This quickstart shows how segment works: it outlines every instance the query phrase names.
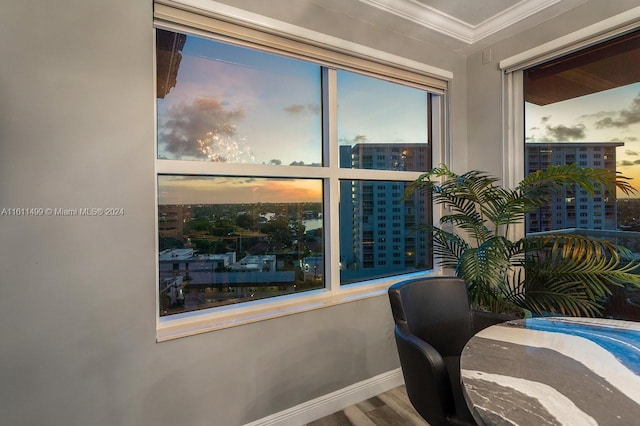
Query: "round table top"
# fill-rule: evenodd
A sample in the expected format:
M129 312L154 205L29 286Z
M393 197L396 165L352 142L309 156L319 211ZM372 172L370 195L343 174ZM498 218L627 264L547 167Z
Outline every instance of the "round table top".
M489 425L640 425L640 323L615 320L561 317L548 317L517 320L493 326L479 332L466 344L461 356L461 376L466 399L477 422Z

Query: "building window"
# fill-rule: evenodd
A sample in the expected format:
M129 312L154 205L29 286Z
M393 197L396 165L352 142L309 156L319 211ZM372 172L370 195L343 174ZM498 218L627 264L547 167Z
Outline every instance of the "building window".
M156 29L157 110L158 278L159 317L169 317L196 311L251 304L262 299L309 294L315 290L337 292L343 286L428 270L434 265L428 247L408 253L402 248L408 242L425 234L412 231L415 224L432 222L432 212L424 194L417 194L395 206L393 220L382 207L374 217L374 206L386 206L385 197L401 199L406 187L431 165L433 140L440 137L443 118L444 91L428 84L431 80L413 73L411 84L382 72L376 75L376 63L365 64L362 72L352 65L346 69L292 52L283 52L226 36L160 27ZM393 248L382 238L374 246L374 231L381 236L386 225L403 228L393 232L401 244ZM395 259L391 266L381 259L388 255Z

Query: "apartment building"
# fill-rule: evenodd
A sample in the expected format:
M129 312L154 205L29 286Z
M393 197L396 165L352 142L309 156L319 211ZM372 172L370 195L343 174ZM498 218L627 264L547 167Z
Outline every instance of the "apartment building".
M529 215L526 222L527 232L538 232L572 228L602 230L617 230L616 194L603 189L597 191L592 195L588 194L585 190L577 188L571 188L551 199L548 205ZM624 146L622 142L557 142L553 143L526 143L525 167L527 174L555 165L576 163L580 166L592 168L603 168L612 171L616 171L616 148Z
M427 199L424 194L417 192L405 199L406 185L401 182L373 181L347 181L342 183L341 206L345 207L345 215L350 217L351 228L344 231L350 235L340 240L343 269L342 275L349 281L355 279L361 269L368 269L364 273L368 275L377 275L371 270L380 270L379 274L397 271L403 271L425 266L430 263L426 232L415 232L416 225L430 223L429 212L425 203ZM341 164L348 167L367 169L394 170L428 170L430 166L430 151L427 144L368 143L341 147Z

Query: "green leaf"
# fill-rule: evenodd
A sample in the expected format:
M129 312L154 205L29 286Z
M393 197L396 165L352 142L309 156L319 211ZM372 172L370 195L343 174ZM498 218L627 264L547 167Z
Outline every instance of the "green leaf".
M507 238L509 226L522 223L526 214L538 208L553 195L564 194L567 189L574 191L577 186L592 194L598 189L613 192L617 189L627 194L635 192L627 178L609 170L581 168L574 163L549 167L526 176L513 190L498 186L498 179L475 169L459 176L443 164L422 175L408 187L405 198L417 191L426 191L432 195L434 204L444 209L438 226L424 224L433 236L433 251L443 266L455 268L457 274L467 282L471 299L474 304L500 309L516 306L536 314L557 313L571 315L597 316L602 310L602 302L611 292L611 286L640 286L640 275L634 274L640 266L633 258L629 250L606 241L565 233L531 235L512 242ZM451 227L451 232L442 227Z

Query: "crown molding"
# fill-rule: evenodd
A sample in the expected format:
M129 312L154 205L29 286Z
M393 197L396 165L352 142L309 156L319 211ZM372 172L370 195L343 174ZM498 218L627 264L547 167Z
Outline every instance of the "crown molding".
M472 25L442 12L436 9L413 0L359 0L360 2L411 21L422 26L454 38L467 44L471 45L503 29L556 4L564 0L524 0L477 25Z
M539 63L600 42L619 35L625 32L637 29L640 18L640 6L634 8L600 21L588 26L525 51L504 59L499 62L499 68L508 73L520 69Z
M446 35L469 44L474 43L474 27L466 22L457 19L438 10L420 3L410 0L359 0L360 2L397 16Z

